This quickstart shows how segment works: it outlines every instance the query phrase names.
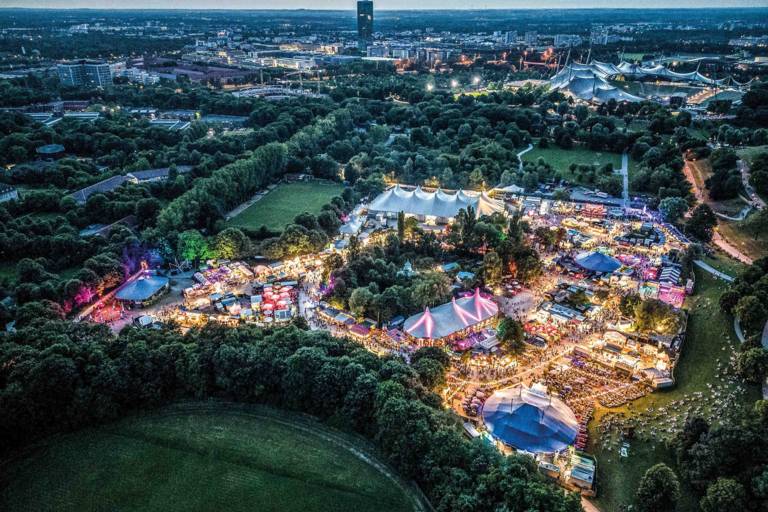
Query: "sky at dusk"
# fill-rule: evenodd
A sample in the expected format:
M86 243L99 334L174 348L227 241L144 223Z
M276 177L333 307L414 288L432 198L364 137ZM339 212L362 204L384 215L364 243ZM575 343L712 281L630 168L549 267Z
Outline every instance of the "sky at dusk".
M666 0L644 0L640 2L636 0L421 0L417 2L410 0L375 0L375 9L512 9L529 8L533 9L552 8L673 8L720 7L768 7L768 0L677 0L673 2ZM136 0L128 2L124 0L0 0L0 7L58 8L137 9L158 8L193 9L354 9L356 0Z

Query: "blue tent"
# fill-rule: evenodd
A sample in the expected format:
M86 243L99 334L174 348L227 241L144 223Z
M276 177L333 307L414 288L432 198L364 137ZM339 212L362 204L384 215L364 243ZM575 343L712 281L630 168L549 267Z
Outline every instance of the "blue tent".
M168 286L169 279L165 277L149 275L149 276L141 277L130 283L125 286L116 293L116 298L120 300L134 302L142 302L150 299L163 289Z
M520 386L495 392L484 404L482 414L486 427L493 437L514 448L534 453L549 453L561 451L573 443L578 433L578 422L574 414L568 406L557 398L549 396L542 387L535 386L531 388Z
M591 272L610 273L621 267L621 263L617 259L599 252L591 252L578 255L575 260L576 264L582 268Z

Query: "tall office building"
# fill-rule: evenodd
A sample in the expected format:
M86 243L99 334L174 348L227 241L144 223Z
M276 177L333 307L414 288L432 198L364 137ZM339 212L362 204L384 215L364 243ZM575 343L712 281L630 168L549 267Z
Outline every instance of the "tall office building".
M57 65L57 70L60 80L63 85L70 86L91 85L104 87L113 83L111 70L109 64L101 61L83 61L64 62Z
M357 17L358 39L358 43L361 49L365 49L370 42L372 42L373 30L373 0L361 0L357 2Z

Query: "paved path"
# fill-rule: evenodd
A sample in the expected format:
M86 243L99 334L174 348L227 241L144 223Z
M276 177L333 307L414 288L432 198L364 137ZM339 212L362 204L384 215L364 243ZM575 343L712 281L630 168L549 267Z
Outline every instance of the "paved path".
M735 216L731 216L715 211L715 215L726 220L732 221L736 221L736 222L744 220L748 214L752 209L751 205L747 204L739 213L739 214Z
M623 193L622 197L623 201L623 207L626 208L629 206L629 193L628 170L628 155L625 151L622 155L622 166L619 171L622 176L623 180Z
M750 199L752 204L758 209L764 209L766 205L765 201L757 194L749 183L750 169L746 161L740 159L737 164L740 171L744 188Z
M534 148L533 144L529 144L527 148L517 153L517 156L519 160L519 171L522 172L523 170L523 163L522 156L533 149Z
M716 277L728 282L732 282L736 279L734 277L719 271L702 260L694 260L694 264Z
M718 278L722 279L730 283L734 281L734 277L717 270L701 260L694 260L694 264ZM741 328L738 318L734 315L733 323L734 331L740 343L745 343L746 339ZM763 343L764 345L768 344L768 321L766 327L763 333Z
M582 496L581 499L581 505L584 512L601 512L599 508L593 503L586 498Z
M736 247L721 235L716 228L713 234L712 243L733 258L747 264L751 264L753 260ZM685 175L692 187L695 196L699 202L703 203L707 202L704 192L698 187L688 161L685 161L683 170Z

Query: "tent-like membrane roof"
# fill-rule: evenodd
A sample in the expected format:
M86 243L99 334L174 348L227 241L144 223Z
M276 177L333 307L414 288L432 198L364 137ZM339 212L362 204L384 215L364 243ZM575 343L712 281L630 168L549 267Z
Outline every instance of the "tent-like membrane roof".
M426 192L420 186L412 190L407 190L398 184L382 193L373 200L367 209L372 212L398 213L402 211L406 214L429 216L441 218L453 218L458 214L459 210L473 207L478 217L504 211L504 206L502 202L491 198L486 193L466 192L462 190L452 193L448 193L440 189L433 192Z
M575 441L578 431L578 421L571 409L558 398L548 395L545 388L539 384L529 388L521 386L496 391L485 403L482 410L483 421L493 437L512 447L533 453L550 453L562 451Z
M477 288L473 295L455 300L432 309L426 308L424 312L410 317L404 322L404 329L407 333L415 338L424 339L440 339L482 322L498 314L498 305L491 300L482 296Z
M593 252L585 252L578 255L575 260L575 263L586 270L593 272L610 273L621 267L621 262L614 258L605 254L595 251Z
M128 284L116 293L116 298L120 300L138 302L150 299L153 296L169 283L168 278L160 276L148 276L141 277Z

